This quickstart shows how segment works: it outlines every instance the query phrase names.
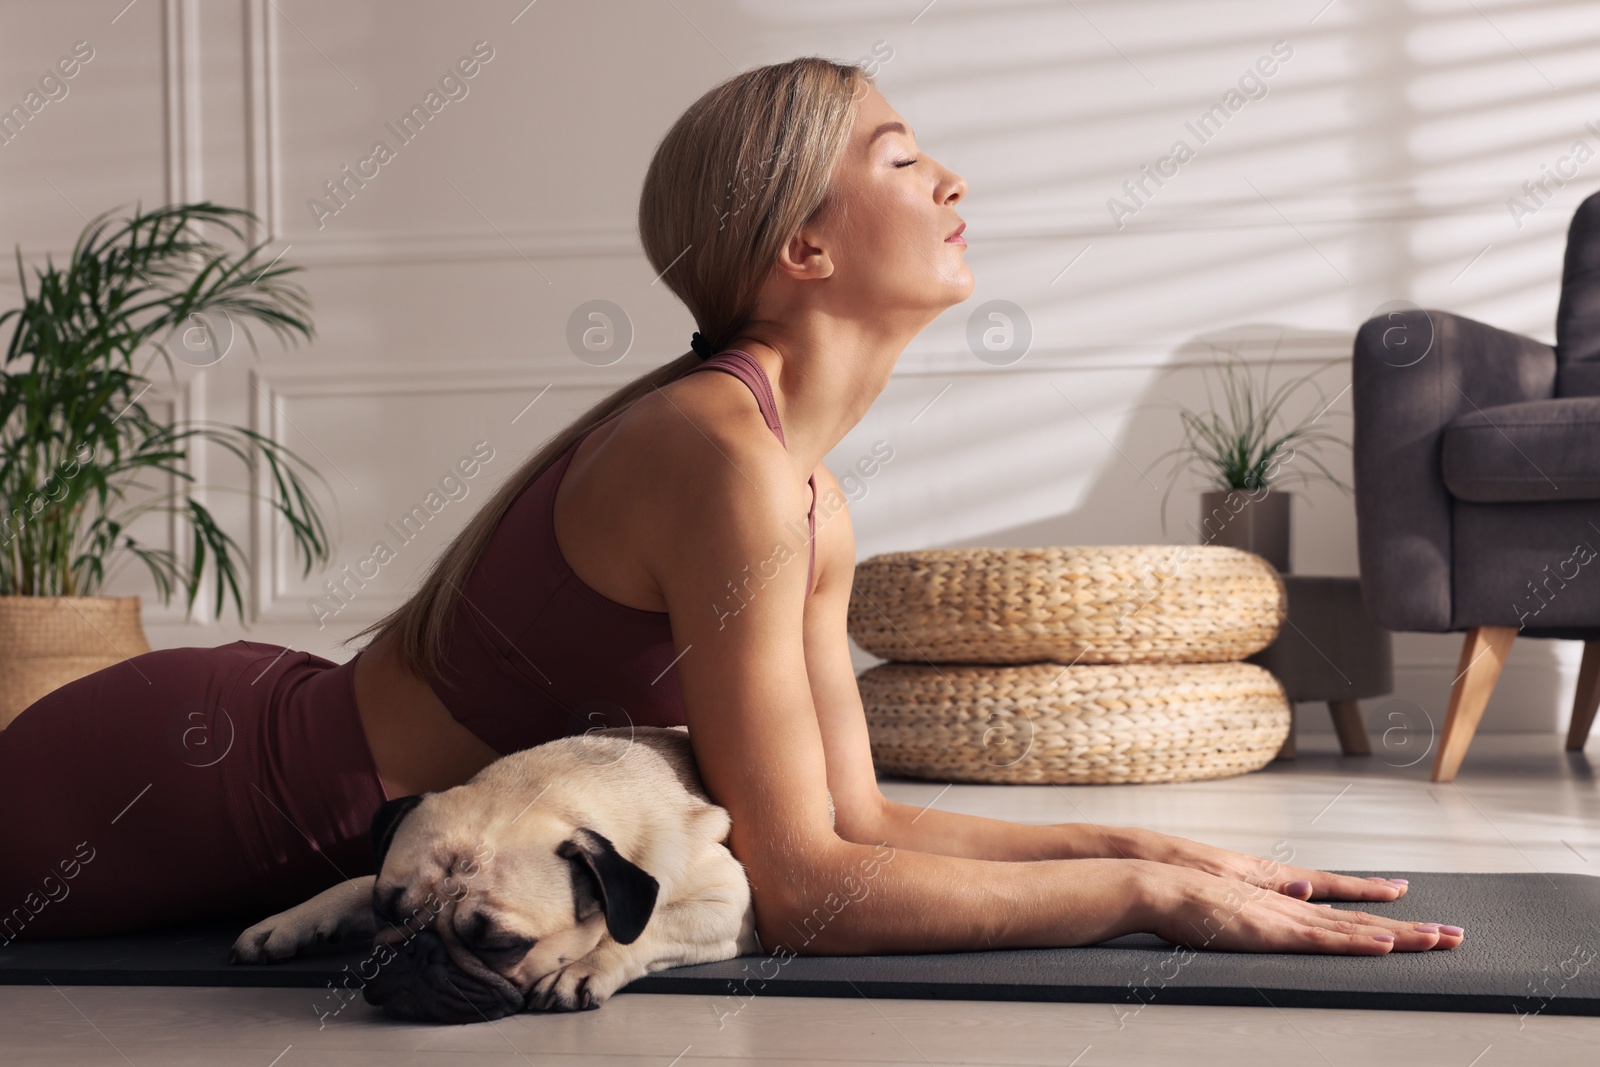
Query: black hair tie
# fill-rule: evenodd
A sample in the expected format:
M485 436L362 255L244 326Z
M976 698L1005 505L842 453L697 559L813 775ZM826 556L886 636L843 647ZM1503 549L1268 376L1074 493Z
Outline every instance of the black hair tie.
M691 347L702 359L706 359L716 354L716 350L712 344L704 338L702 334L697 331L691 337Z

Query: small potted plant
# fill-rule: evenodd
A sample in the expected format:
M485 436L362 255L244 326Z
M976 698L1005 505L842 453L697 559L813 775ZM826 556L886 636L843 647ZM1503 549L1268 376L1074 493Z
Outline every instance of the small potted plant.
M1327 443L1350 448L1349 442L1316 426L1320 420L1334 414L1314 375L1339 361L1331 361L1309 374L1289 380L1269 395L1272 363L1270 359L1259 390L1248 364L1232 351L1227 361L1215 360L1207 370L1206 390L1210 409L1202 414L1180 408L1185 441L1156 460L1178 457L1162 502L1162 529L1166 531L1166 503L1180 473L1198 468L1211 487L1200 496L1199 542L1239 548L1261 555L1282 574L1290 571L1290 493L1282 487L1295 477L1307 484L1320 476L1350 494L1353 489L1327 469L1314 453ZM1318 400L1297 424L1273 436L1280 410L1291 395L1309 383L1317 392ZM1219 411L1212 395L1212 373L1219 379L1227 410Z
M113 221L108 213L88 223L63 267L48 259L29 276L17 251L22 303L0 317L14 326L0 371L0 645L0 728L52 688L149 649L139 617L139 598L98 595L119 561L136 560L149 570L163 604L181 587L191 609L209 575L218 614L230 598L243 619L242 549L207 506L193 495L188 451L198 441L228 451L256 471L265 464L268 503L284 520L306 571L329 558L330 546L322 515L300 472L312 468L284 446L245 427L202 423L169 424L155 417L141 400L153 383L145 373L158 358L176 381L169 343L186 331L186 363L220 360L212 326L225 320L255 347L250 324L264 325L282 340L312 337L308 298L286 275L301 268L257 261L262 245L249 246L241 225L253 216L240 209L200 203L164 207ZM141 540L129 526L138 516L164 513L187 540L187 557ZM230 237L242 247L228 249L200 231ZM197 338L209 357L192 358Z

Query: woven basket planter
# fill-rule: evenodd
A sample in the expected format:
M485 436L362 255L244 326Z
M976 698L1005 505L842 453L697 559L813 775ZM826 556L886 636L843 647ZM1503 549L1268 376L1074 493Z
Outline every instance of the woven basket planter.
M1084 665L1041 663L1018 666L924 665L890 662L865 670L858 678L875 766L885 774L952 782L1039 784L1152 783L1224 777L1258 770L1274 757L1289 733L1291 707L1280 684L1267 670L1247 663Z
M1242 550L1220 546L1151 545L939 549L882 553L857 564L848 616L849 635L867 652L888 660L924 663L1016 664L1050 660L1065 664L1210 663L1241 660L1267 647L1276 638L1288 599L1282 579L1263 558Z
M142 628L139 597L48 597L0 596L0 729L39 698L69 682L133 656L152 651Z

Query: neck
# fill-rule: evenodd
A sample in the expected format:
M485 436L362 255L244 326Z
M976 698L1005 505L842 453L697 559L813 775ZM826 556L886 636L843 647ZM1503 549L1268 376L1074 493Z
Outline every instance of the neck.
M772 323L755 323L724 347L745 351L760 363L771 382L787 449L802 480L808 476L849 431L855 427L886 386L894 366L910 339L928 323L925 319L896 329L837 322L813 323L799 329L782 329Z

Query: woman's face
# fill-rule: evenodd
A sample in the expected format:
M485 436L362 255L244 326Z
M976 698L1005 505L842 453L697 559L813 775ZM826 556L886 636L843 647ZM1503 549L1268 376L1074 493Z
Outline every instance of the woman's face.
M961 177L918 149L913 132L874 86L866 86L846 154L835 174L833 210L819 223L804 229L790 248L810 257L812 266L831 265L829 299L847 304L846 310L869 316L891 314L898 308L917 312L926 320L970 296L976 283L965 261L965 240L949 238L965 223L956 210L967 189Z

